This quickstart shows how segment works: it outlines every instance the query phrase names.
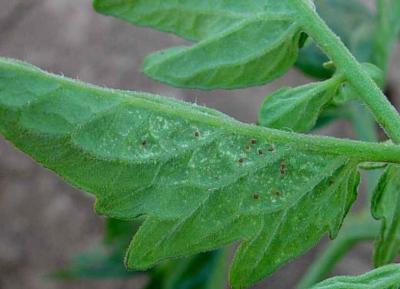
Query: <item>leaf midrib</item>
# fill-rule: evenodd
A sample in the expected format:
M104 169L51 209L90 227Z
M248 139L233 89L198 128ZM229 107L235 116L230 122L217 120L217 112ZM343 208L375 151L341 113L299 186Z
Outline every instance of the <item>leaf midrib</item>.
M33 69L29 66L20 64L19 62L15 63L9 60L0 57L0 69L9 70L11 66L22 74L29 73L39 79L56 81L62 84L74 87L82 90L91 91L98 96L107 98L111 96L121 99L123 103L139 108L147 109L151 111L157 111L186 119L188 121L193 121L205 124L213 127L220 128L232 133L239 134L250 137L257 137L268 142L283 144L289 143L295 148L311 151L346 155L360 162L365 161L370 161L393 162L400 163L400 148L394 145L370 143L351 140L346 140L323 136L313 136L286 132L268 128L264 128L249 124L242 123L231 118L224 118L215 116L195 109L190 105L182 101L176 100L182 107L173 108L169 105L163 104L150 99L155 97L161 101L163 97L146 94L143 94L139 97L133 97L132 93L112 89L104 88L59 76L53 75L37 68ZM186 107L189 109L182 109Z

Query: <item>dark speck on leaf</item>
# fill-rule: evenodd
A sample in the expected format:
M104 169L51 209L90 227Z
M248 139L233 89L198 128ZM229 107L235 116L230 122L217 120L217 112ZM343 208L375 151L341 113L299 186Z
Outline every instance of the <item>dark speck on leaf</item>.
M243 164L245 160L244 158L241 158L238 160L239 164Z
M259 150L258 151L258 155L261 155L259 156L263 155L263 151L261 149Z
M275 197L279 198L282 197L283 193L279 191L275 190L273 190L272 192L271 190L271 194L274 198Z
M252 139L251 141L251 145L252 143L253 145L257 143L257 140L256 139Z
M200 137L200 132L199 131L195 131L194 134L195 137Z
M287 166L285 161L283 161L285 160L281 161L280 168L280 172L281 176L284 176L286 174L287 170Z
M271 145L268 149L268 151L272 152L276 150L275 149L273 145Z
M258 193L254 193L253 196L254 199L256 200L260 199L260 195Z

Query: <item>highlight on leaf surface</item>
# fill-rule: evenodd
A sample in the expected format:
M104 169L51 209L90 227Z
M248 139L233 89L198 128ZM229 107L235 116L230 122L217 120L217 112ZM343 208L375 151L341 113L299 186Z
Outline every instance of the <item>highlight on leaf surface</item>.
M382 266L393 262L399 253L400 245L400 194L399 196L400 188L400 167L396 165L389 165L382 176L374 192L372 202L372 213L375 218L382 221L382 226L380 235L377 240L375 246L374 262L376 267Z
M97 196L96 209L101 215L129 221L143 215L147 218L131 242L126 259L129 268L146 269L165 259L185 256L218 248L236 241L241 243L232 266L230 278L234 289L251 285L310 248L327 232L334 238L355 197L359 179L356 165L364 161L400 162L400 148L394 145L365 143L324 137L306 136L243 124L213 110L143 93L103 89L46 73L30 65L7 59L0 59L0 131L6 138L46 167L53 170L72 184Z
M360 276L345 276L335 277L324 281L309 289L395 289L399 288L400 284L400 265L396 264L397 265L389 265L376 269L365 274Z
M172 33L198 42L192 46L168 49L148 56L144 63L144 72L151 77L174 86L207 89L221 88L228 89L262 85L284 74L296 61L302 30L296 19L294 12L288 0L248 0L244 1L228 0L201 1L189 0L180 1L172 0L94 0L94 6L98 12L120 18L139 25L147 26Z

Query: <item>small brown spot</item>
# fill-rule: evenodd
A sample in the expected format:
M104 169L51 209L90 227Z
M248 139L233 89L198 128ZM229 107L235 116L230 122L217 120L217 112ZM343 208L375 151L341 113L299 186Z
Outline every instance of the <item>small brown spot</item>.
M246 151L250 151L251 149L251 147L247 145L245 148Z
M269 152L271 152L275 151L275 148L272 144L268 149Z
M263 152L260 148L258 151L258 155L261 155L259 156L263 155Z
M238 160L239 164L243 164L245 160L244 158L241 158Z
M253 197L255 200L259 200L260 199L260 195L258 193L254 193L253 196Z
M142 140L141 144L142 146L146 146L148 144L147 140Z
M276 198L279 198L283 196L283 193L279 191L275 190L273 190L272 192L271 190L271 195Z
M195 131L194 134L195 137L200 137L200 132L199 131Z
M331 178L329 178L328 181L329 186L332 186L334 184L334 180Z
M251 144L255 145L257 142L257 140L255 139L251 139Z
M280 172L281 176L284 176L286 174L287 170L287 165L285 161L283 161L285 160L281 161L280 166Z

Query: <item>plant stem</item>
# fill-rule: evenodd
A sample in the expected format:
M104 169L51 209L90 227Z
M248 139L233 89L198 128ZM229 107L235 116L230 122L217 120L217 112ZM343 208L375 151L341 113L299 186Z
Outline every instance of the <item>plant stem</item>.
M377 121L382 127L390 138L395 142L400 142L400 117L395 108L390 103L380 89L364 70L359 63L345 46L338 36L333 32L312 8L303 0L290 0L297 11L296 19L301 22L305 32L309 34L331 59L359 94L361 98L368 106Z

